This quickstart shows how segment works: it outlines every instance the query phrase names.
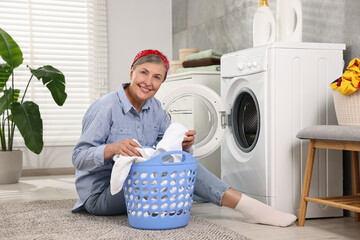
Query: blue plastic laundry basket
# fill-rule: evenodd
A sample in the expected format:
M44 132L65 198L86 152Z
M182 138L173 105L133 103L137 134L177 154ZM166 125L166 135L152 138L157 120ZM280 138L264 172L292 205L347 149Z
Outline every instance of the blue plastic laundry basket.
M138 163L134 163L126 180L123 187L126 202L128 219L130 226L141 229L170 229L182 227L187 225L189 221L198 161L191 155L186 152L180 151L172 151L162 153L146 161ZM182 154L182 162L163 162L173 154Z

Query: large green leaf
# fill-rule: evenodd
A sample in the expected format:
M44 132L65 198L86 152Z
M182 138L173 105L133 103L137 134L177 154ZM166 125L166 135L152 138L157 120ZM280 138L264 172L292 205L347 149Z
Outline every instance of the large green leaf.
M9 65L5 63L6 64L0 64L0 92L2 92L7 81L11 75L12 74L12 70L10 66Z
M18 45L7 32L0 28L0 55L5 62L13 69L14 69L20 65L23 61L23 55L21 50L19 46Z
M35 70L30 68L31 72L34 76L40 80L42 80L43 84L49 89L54 100L59 106L63 105L67 97L67 95L65 91L65 77L62 72L55 68L49 65L46 65Z
M41 153L43 146L43 125L42 120L40 114L38 105L31 101L27 101L22 104L18 102L14 102L11 107L12 114L13 120L15 124L19 130L21 134L24 139L27 148L37 154Z
M2 115L7 108L10 108L12 102L17 102L17 101L19 97L20 90L18 89L13 90L13 89L10 88L9 90L5 90L3 95L0 99L0 115ZM6 97L7 95L7 99L6 101Z

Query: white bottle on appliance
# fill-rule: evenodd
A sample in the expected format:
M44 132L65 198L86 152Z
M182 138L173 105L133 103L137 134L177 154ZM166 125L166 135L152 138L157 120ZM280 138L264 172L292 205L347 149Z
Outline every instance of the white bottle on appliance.
M275 41L276 32L275 31L275 19L269 7L267 0L260 0L260 3L258 8L255 13L253 21L253 46L257 46L266 45L271 43Z
M277 0L276 9L276 32L277 30L276 37L276 41L293 42L302 42L302 7L301 0Z

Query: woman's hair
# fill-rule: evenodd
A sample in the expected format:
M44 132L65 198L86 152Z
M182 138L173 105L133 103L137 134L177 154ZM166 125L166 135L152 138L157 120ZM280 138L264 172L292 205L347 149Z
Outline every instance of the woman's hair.
M147 50L143 50L138 53L135 57L131 66L131 69L134 70L138 65L146 63L158 63L162 62L166 69L165 74L163 81L165 81L166 77L167 77L167 73L169 69L169 62L165 55L164 55L160 52L158 50L148 49Z
M133 65L132 70L133 70L139 65L146 63L162 63L165 68L165 72L167 70L166 65L160 56L155 54L150 54L152 55L146 55L142 57L137 60L136 61Z

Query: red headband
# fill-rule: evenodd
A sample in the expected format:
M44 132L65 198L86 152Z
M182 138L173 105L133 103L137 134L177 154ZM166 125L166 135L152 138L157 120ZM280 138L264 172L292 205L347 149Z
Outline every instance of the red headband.
M152 55L154 54L160 56L164 63L165 63L166 67L166 71L164 81L165 81L167 74L167 73L169 69L169 62L167 58L160 52L157 50L147 49L149 50L144 50L139 52L135 57L131 66L131 70L133 67L133 66L138 59L144 56L148 55Z

